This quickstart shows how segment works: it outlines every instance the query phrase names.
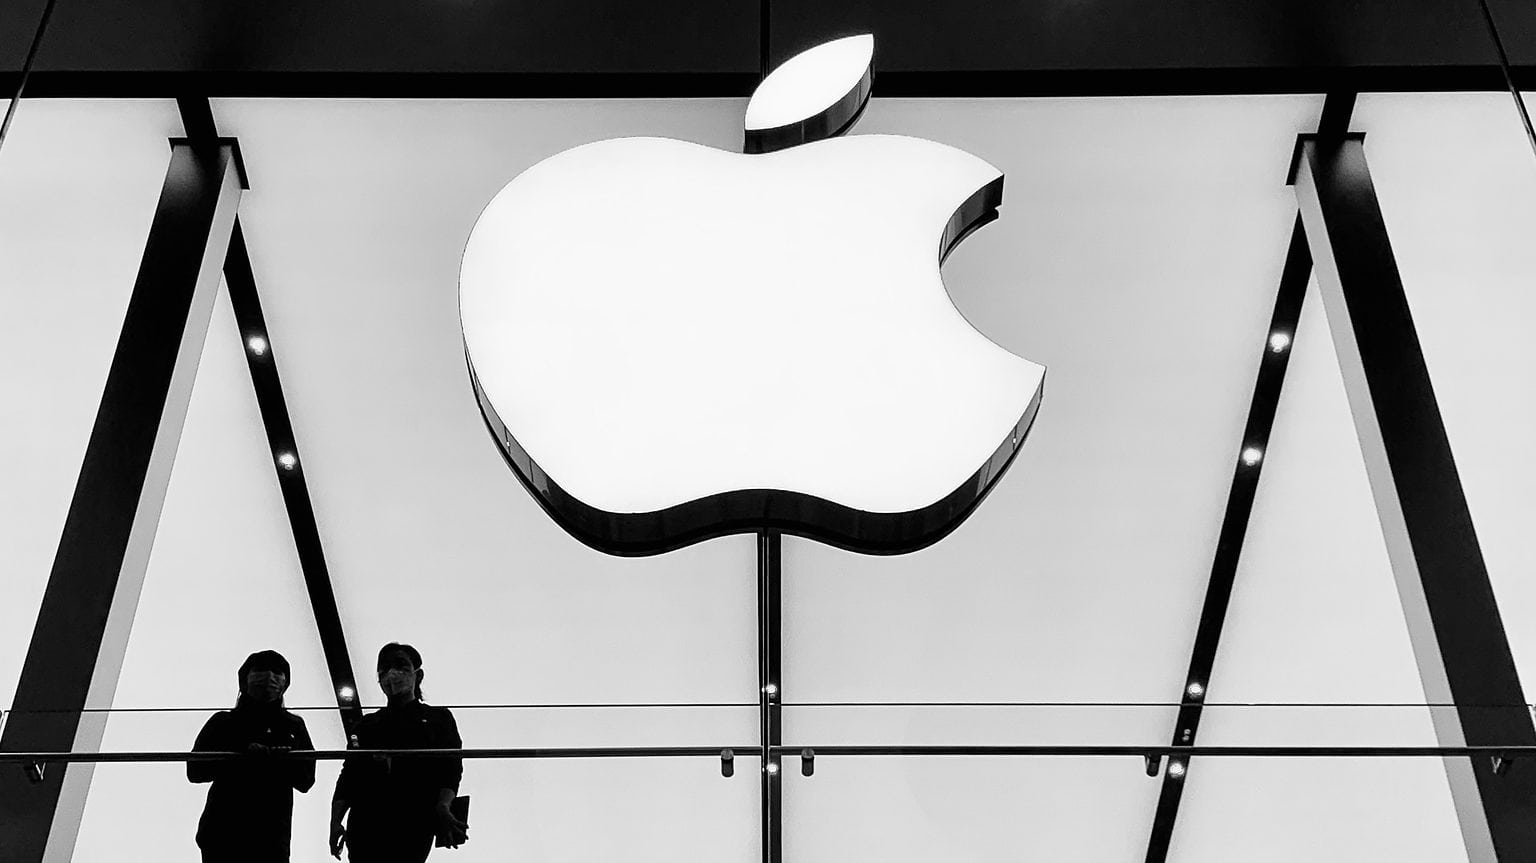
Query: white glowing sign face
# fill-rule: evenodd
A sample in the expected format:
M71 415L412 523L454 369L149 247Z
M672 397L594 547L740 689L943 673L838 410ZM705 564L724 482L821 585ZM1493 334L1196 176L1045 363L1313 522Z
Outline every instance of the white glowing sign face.
M466 348L482 413L513 468L553 517L580 539L615 554L650 554L726 533L778 529L854 549L889 554L935 542L966 516L1006 467L1036 413L1045 369L1002 350L970 326L951 303L940 278L940 261L961 235L994 216L1003 177L986 162L946 145L900 136L824 137L854 119L867 97L872 39L856 36L806 52L767 78L748 109L748 156L666 138L625 138L587 144L548 158L511 181L482 212L462 258L460 302ZM799 60L811 60L817 74L803 74Z

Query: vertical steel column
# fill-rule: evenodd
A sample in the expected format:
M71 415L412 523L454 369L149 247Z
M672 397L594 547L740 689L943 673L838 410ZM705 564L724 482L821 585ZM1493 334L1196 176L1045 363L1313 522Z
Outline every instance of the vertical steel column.
M1293 181L1386 544L1428 700L1455 703L1455 712L1435 711L1434 722L1441 745L1533 745L1536 736L1466 500L1366 162L1361 134L1337 139L1301 136ZM1447 758L1446 768L1470 861L1477 863L1536 861L1536 770L1523 764L1500 776L1486 758Z
M97 751L105 728L106 714L82 712L111 706L210 318L243 184L235 148L227 141L197 145L174 139L169 168L23 668L11 714L0 737L0 751ZM40 783L32 784L21 769L0 770L0 856L8 863L70 860L92 773L89 763L47 768Z
M778 533L764 532L758 534L757 556L758 598L760 740L763 751L760 769L762 857L763 863L779 863L782 859L782 785L781 754L771 748L781 745L781 706L782 698L781 665L781 537Z

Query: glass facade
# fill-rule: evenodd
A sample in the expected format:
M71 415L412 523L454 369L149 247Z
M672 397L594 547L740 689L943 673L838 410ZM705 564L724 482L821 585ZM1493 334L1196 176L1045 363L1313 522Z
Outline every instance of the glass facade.
M1285 173L1297 134L1316 129L1322 96L874 100L854 134L915 134L969 150L1006 174L1001 217L964 242L943 268L952 300L973 326L1007 349L1048 367L1044 400L1028 444L981 508L950 537L915 555L873 558L786 538L782 568L785 745L1165 745L1169 740L1296 207ZM602 556L562 534L518 484L485 432L466 377L456 295L459 255L480 208L515 174L555 152L600 138L662 134L736 151L745 99L533 101L213 99L220 132L239 138L251 182L239 210L364 705L382 703L371 673L379 644L407 640L423 652L428 701L453 706L467 747L756 746L758 738L755 542L740 535L641 560ZM0 500L0 546L8 549L0 616L0 706L9 709L49 569L179 120L171 101L27 100L0 154L0 399L10 476ZM1436 741L1317 286L1308 288L1207 701L1288 706L1209 708L1198 742L1215 746L1434 746ZM1526 331L1536 324L1536 163L1507 93L1362 94L1350 128L1366 133L1366 152L1519 671L1528 688L1536 679L1536 601L1529 533L1536 459L1523 441L1536 418ZM102 750L188 750L207 712L233 704L235 668L254 649L280 649L295 669L287 703L302 707L319 748L344 746L320 646L227 295L219 295ZM1141 860L1161 784L1136 756L818 756L812 777L784 757L784 860ZM454 860L759 860L757 758L740 755L732 779L702 758L470 759L471 839ZM1169 860L1467 860L1443 765L1436 758L1210 758L1192 763ZM192 837L204 794L175 763L98 766L73 859L197 860ZM321 761L316 789L296 799L293 860L321 862L336 761Z

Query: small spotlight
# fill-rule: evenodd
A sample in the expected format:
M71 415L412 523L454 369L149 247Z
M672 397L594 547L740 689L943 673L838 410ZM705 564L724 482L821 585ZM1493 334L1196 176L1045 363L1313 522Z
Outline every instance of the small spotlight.
M338 689L339 696L344 700L349 700L353 698L355 694L355 690L350 686L344 685Z
M1263 453L1261 449L1254 447L1247 447L1242 452L1241 457L1244 464L1251 467L1257 464L1263 458Z
M771 696L776 694L778 690L776 684L770 683L763 687L765 693Z
M776 774L779 770L779 763L770 761L766 766L766 771L770 774Z
M278 463L286 470L291 470L296 466L297 460L295 455L290 452L284 452L278 455Z
M1288 334L1281 332L1277 332L1272 334L1269 340L1269 344L1272 351L1276 353L1280 353L1286 350L1291 344L1291 338Z
M1170 760L1167 770L1168 775L1174 778L1180 778L1184 776L1185 772L1185 767L1182 761Z
M247 343L250 351L257 356L263 356L268 349L268 343L266 339L259 335L249 337Z
M1190 697L1198 698L1203 694L1204 690L1203 686L1198 682L1191 682L1187 688L1187 692Z

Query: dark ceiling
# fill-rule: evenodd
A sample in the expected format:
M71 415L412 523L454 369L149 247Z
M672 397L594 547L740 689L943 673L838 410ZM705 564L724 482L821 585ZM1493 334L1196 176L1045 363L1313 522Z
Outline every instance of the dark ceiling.
M346 95L371 96L746 95L768 58L775 61L832 36L868 30L878 37L876 91L883 94L978 95L1311 92L1333 89L1379 90L1502 89L1505 81L1481 0L1059 0L923 3L912 0L771 0L766 7L756 0L540 0L330 0L307 3L176 0L57 0L27 87L28 95ZM1526 0L1486 0L1521 85L1536 86L1536 4ZM46 0L0 0L0 75L12 93Z

